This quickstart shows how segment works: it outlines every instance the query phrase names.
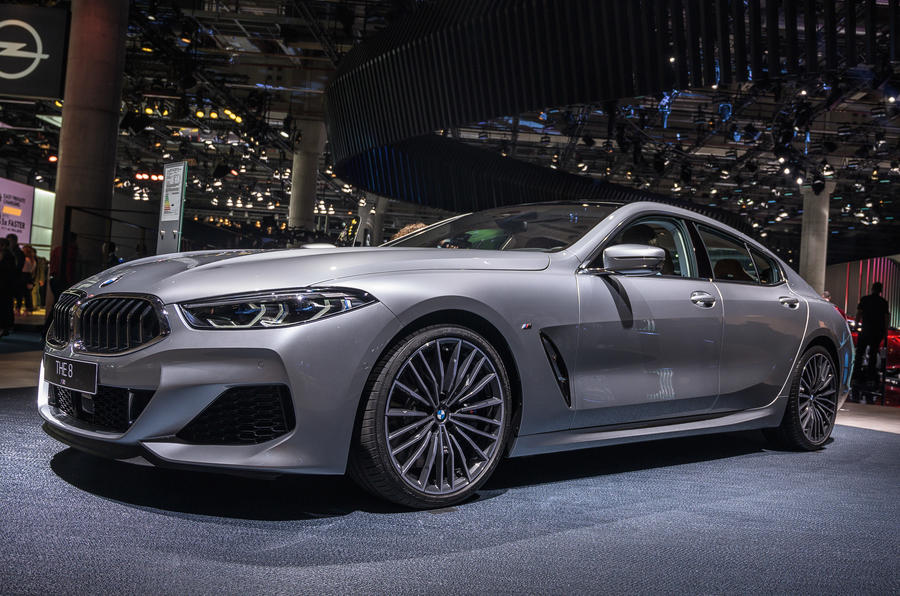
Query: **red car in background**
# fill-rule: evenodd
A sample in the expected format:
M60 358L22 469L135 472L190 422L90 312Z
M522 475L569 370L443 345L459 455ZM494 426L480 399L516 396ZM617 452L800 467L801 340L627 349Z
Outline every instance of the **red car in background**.
M887 341L884 390L884 405L900 406L900 330L891 326L887 332ZM854 345L856 347L859 329L855 321L845 315L852 335ZM854 389L851 393L851 399L859 392ZM880 395L875 401L880 403ZM880 347L884 346L883 342Z

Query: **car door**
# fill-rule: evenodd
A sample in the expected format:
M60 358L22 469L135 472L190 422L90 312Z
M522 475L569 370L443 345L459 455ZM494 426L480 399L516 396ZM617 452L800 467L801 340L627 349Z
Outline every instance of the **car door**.
M591 273L602 264L601 255L578 275L580 323L573 391L576 405L575 426L579 428L630 423L703 414L711 409L718 394L718 372L723 320L723 309L716 288L710 280L699 278L693 245L685 221L671 216L653 215L630 222L605 246L621 243L653 244L666 250L666 263L661 274L646 276Z
M807 321L808 304L789 289L776 259L726 232L700 223L696 225L711 264L714 281L724 303L724 327L719 396L713 411L731 411L765 406L775 398L790 373L804 334Z

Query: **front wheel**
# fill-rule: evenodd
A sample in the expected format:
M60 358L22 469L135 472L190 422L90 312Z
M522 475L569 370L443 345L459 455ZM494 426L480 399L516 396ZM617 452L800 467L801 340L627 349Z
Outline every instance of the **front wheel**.
M791 388L783 419L779 427L766 430L767 437L788 448L811 451L821 448L829 438L834 426L838 401L838 380L835 365L828 351L820 346L814 346L805 352L799 361L792 377Z
M486 339L468 328L437 324L415 332L399 341L378 361L363 397L365 403L350 463L350 475L363 487L378 496L403 505L419 508L443 507L462 501L472 495L492 474L503 454L510 425L511 403L508 375L500 355Z

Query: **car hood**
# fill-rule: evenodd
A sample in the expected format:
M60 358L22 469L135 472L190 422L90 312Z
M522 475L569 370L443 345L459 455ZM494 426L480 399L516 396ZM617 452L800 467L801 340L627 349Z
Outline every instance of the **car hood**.
M550 258L547 253L525 251L519 252L405 248L337 248L260 251L239 250L178 253L150 257L120 265L85 280L75 286L91 295L111 293L151 293L168 303L220 295L273 289L319 285L354 276L405 271L466 270L509 270L534 271L547 268Z

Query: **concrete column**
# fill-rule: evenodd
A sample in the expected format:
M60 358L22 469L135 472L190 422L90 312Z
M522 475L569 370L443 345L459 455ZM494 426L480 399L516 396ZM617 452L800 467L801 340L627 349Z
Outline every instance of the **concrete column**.
M803 207L799 269L800 275L820 294L824 291L827 254L829 207L829 201L835 187L835 181L827 181L824 190L816 196L810 188L803 188Z
M128 2L121 0L73 0L72 7L56 188L52 245L62 245L66 206L88 207L105 213L110 207L116 166L116 154L125 54L125 38L128 22ZM101 246L107 240L108 223L104 218L73 211L70 230L78 234L79 261L82 266L75 274L91 274L101 269L105 261Z
M323 121L305 120L299 120L294 123L303 135L295 148L292 165L291 199L289 205L289 217L288 226L292 229L312 230L314 226L313 210L315 206L319 158L324 150L326 138L325 127Z

